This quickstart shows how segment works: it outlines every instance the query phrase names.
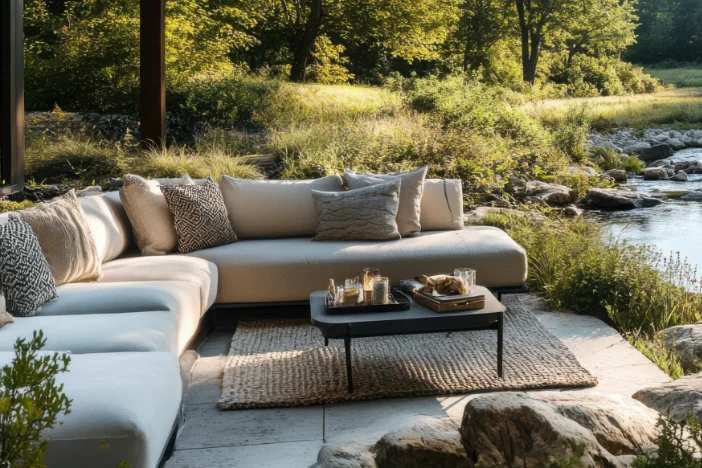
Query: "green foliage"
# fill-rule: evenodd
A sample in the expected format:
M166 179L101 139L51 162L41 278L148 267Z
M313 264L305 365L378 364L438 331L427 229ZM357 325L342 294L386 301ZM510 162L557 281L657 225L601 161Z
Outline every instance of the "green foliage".
M312 54L312 63L307 73L307 78L321 84L341 84L346 83L353 79L354 75L348 71L346 66L349 62L348 57L342 56L346 48L342 45L334 45L327 36L322 35L317 38Z
M682 468L702 468L702 459L698 455L702 450L702 432L700 428L700 421L691 416L686 422L678 423L662 418L659 423L660 433L657 443L658 448L655 453L637 458L632 465L633 468L665 468L669 467Z
M0 201L0 213L4 213L13 211L17 211L30 208L35 205L30 201L26 200L21 202L5 201Z
M60 424L58 417L62 414L70 414L71 401L63 392L63 384L56 384L56 378L59 374L67 372L71 358L67 353L39 354L46 343L43 333L34 331L32 340L18 339L14 347L15 355L11 364L3 367L0 379L0 457L0 462L8 464L15 468L44 466L44 458L49 442L41 439L41 432Z
M48 0L29 0L24 4L27 23L25 31L25 73L28 109L49 109L56 105L72 110L136 112L138 108L139 64L139 0L133 0L69 0L56 4ZM231 63L228 55L233 49L249 47L253 42L253 38L224 22L222 18L238 18L239 23L248 24L242 11L203 0L184 0L167 3L166 53L169 88L181 86L198 77L213 74L230 74L242 66Z
M625 333L625 335L628 341L639 351L673 379L679 378L685 376L685 371L681 365L679 358L674 349L666 347L664 334L660 332L648 335L639 333L638 331Z
M570 156L573 161L580 162L584 161L586 157L585 146L590 130L589 122L587 120L584 108L579 108L573 107L566 115L555 130L555 144L562 152Z
M620 331L651 335L673 325L693 323L702 319L702 297L694 268L678 257L665 257L651 248L631 245L606 237L597 225L581 221L556 220L534 225L523 218L503 215L487 217L486 223L503 228L528 251L529 267L529 282L535 291L544 292L549 302L556 307L565 307L579 313L594 315L610 323Z
M646 164L642 161L636 155L633 155L622 158L623 169L628 172L635 174L641 174L646 166Z
M123 173L122 158L122 147L108 142L96 142L83 136L79 136L75 138L64 137L54 140L43 137L33 141L27 145L25 169L28 178L41 183L55 183L78 182L82 185L102 184L110 178Z

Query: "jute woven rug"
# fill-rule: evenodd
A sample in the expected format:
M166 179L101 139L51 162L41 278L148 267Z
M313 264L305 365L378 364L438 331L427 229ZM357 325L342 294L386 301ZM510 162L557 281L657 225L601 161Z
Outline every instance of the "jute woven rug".
M350 400L464 393L483 391L595 386L597 379L581 366L573 354L554 336L543 327L535 316L521 305L518 296L507 296L504 302L509 310L505 313L504 344L504 378L498 378L496 367L496 331L479 331L352 339L353 371L355 392L348 395L343 340L332 340L326 348L321 333L306 320L249 321L240 323L234 335L225 367L222 394L217 406L223 410L247 408L281 407L329 403Z

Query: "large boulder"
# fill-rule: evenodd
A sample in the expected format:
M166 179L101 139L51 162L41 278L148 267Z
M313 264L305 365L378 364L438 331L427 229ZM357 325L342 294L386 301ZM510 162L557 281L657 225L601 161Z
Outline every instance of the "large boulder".
M669 327L664 331L666 347L669 349L674 349L684 369L692 372L701 370L699 366L702 365L702 323L697 324Z
M625 171L620 169L614 169L606 171L602 174L604 177L608 177L612 179L616 182L622 183L623 182L627 182L628 177Z
M682 138L670 138L666 143L674 150L681 150L686 148L686 144L680 139Z
M575 201L576 194L573 190L563 185L555 184L551 184L539 181L530 181L526 183L525 191L525 195L537 201L540 201L550 205L566 205Z
M676 422L683 422L691 415L702 421L702 373L697 373L692 375L686 376L674 381L655 387L648 388L640 390L633 395L633 397L648 406L656 410Z
M462 441L458 423L448 418L438 418L427 416L418 416L385 435L376 442L368 441L356 441L329 443L324 445L320 451L314 468L468 468L472 466L466 455Z
M649 167L644 169L643 176L644 180L668 180L668 173L665 167Z
M375 459L378 468L469 468L471 464L466 455L457 423L448 418L439 419L427 416L419 416L409 423L383 436L374 447Z
M661 143L651 146L639 146L627 154L636 154L643 162L652 162L661 159L667 158L673 154L673 149L668 143Z
M662 202L655 198L651 198L638 192L613 189L591 188L581 202L586 208L595 209L603 209L622 210L655 206Z
M312 468L377 468L373 453L371 451L372 445L354 441L349 442L327 443L322 446L318 455L317 462Z
M566 392L558 394L532 394L507 392L479 396L470 401L466 407L461 427L463 443L469 458L486 466L544 466L581 452L580 467L613 467L626 466L633 455L637 455L655 444L657 415L634 401L576 392Z

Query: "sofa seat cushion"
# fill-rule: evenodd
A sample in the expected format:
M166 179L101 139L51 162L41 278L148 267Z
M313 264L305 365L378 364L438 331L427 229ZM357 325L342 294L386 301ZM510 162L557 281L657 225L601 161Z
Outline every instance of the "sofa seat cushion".
M217 267L214 263L198 258L179 255L172 256L142 257L123 258L104 264L102 282L112 283L117 282L144 281L186 281L196 284L200 289L203 312L211 307L217 295L218 277Z
M59 418L65 423L43 433L50 441L46 457L46 467L118 467L122 461L128 461L131 468L153 468L157 466L175 421L178 417L182 398L182 389L178 358L169 353L108 353L75 355L71 357L69 372L58 376L57 382L64 385L64 393L73 400L70 414ZM14 353L0 353L0 365L10 364Z
M251 240L188 254L216 262L220 276L217 303L283 302L308 300L311 291L327 289L329 277L341 281L346 277L359 275L363 267L375 266L395 284L401 280L423 274L430 275L451 272L459 266L477 269L477 282L481 285L491 287L522 285L525 281L527 273L526 252L503 231L494 227L472 226L459 231L422 232L419 236L392 241L345 241L313 242L309 239Z
M200 288L195 284L190 282L168 281L131 281L133 282L97 283L76 283L63 285L57 288L59 298L43 306L36 316L102 314L151 311L178 311L183 310L192 311L193 315L201 316Z
M192 320L187 317L179 317L179 313L167 311L149 311L128 313L30 317L28 318L16 318L14 322L0 330L0 352L12 351L17 338L25 338L31 340L33 332L40 329L44 331L47 342L44 349L50 351L65 351L76 354L120 352L168 352L177 355L184 350L197 327L197 320ZM189 330L183 330L183 335L179 333L181 327Z

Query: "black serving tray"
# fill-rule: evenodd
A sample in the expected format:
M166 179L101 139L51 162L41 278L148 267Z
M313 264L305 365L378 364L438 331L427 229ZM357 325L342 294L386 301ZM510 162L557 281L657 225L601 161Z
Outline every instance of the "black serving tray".
M326 309L328 314L333 315L372 313L401 312L409 310L411 306L411 299L407 296L398 290L391 289L391 298L393 302L381 305L361 305L349 306L345 305L339 306L335 306L329 307L328 302L329 296L326 297L327 305Z

